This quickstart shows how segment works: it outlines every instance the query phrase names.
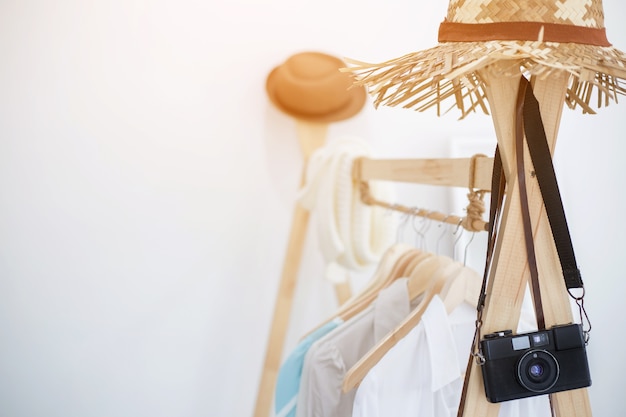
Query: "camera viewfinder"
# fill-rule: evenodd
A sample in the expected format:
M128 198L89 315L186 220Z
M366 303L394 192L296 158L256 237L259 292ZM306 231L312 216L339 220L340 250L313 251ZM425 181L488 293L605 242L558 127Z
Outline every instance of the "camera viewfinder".
M514 350L521 350L528 349L530 346L530 341L529 336L522 336L518 337L512 338L512 345Z
M549 344L548 335L547 333L538 333L532 335L532 340L533 346L542 346L547 345Z

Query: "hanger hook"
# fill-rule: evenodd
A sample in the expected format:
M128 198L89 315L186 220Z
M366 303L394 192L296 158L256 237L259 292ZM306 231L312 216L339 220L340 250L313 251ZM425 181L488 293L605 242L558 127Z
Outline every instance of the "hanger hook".
M453 246L453 258L456 259L456 253L457 245L460 239L463 234L464 230L461 226L462 226L463 219L461 218L457 224L455 231L454 230L453 235L458 235L454 241Z
M425 234L429 230L431 223L432 225L431 219L427 216L431 213L425 210L425 213L420 213L424 210L415 207L414 212L414 216L413 227L418 237L416 246L421 248L423 251L427 251L427 243ZM421 221L421 225L419 229L416 226L416 221L419 219Z
M440 252L439 250L440 244L447 231L447 222L446 222L450 217L450 215L446 215L438 225L442 230L442 232L437 239L435 249L437 254L441 253Z
M465 246L464 250L463 261L463 265L466 266L467 264L467 256L468 250L470 245L474 239L476 232L472 232L469 240Z
M411 213L409 212L400 212L401 218L396 231L396 243L398 243L402 242L403 232L408 223L408 221L411 217ZM394 207L400 207L396 204L394 204Z
M416 234L416 242L415 246L420 248L422 247L423 239L423 235L420 233L421 227L419 229L416 223L421 219L419 219L419 215L420 209L417 207L413 207L411 211L411 215L413 216L412 222L412 226L414 231Z

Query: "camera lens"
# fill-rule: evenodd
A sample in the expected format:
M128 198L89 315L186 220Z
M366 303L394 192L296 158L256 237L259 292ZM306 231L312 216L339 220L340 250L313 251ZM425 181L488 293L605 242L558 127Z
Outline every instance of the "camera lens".
M550 352L543 350L531 350L522 356L518 362L517 371L518 380L521 385L528 390L534 392L545 392L554 386L558 379L559 375L559 364Z
M534 378L539 378L543 375L544 371L544 369L542 365L537 363L530 366L529 371L529 375Z

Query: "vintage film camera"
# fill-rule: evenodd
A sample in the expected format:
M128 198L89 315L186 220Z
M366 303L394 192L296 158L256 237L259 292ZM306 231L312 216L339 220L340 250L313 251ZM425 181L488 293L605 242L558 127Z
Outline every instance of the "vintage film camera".
M584 340L581 326L577 324L553 326L551 329L516 335L512 335L510 330L498 332L486 335L481 342L481 346L485 361L482 367L484 383L487 399L493 403L568 390L590 386L591 382Z

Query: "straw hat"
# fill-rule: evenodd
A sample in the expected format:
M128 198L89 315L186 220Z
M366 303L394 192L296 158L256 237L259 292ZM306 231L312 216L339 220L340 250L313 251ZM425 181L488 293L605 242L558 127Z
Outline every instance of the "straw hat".
M289 57L285 62L272 70L266 81L266 89L270 99L280 110L296 118L310 121L325 122L340 121L351 117L359 112L363 107L366 96L365 87L353 86L353 80L348 74L338 71L347 65L341 60L333 56L318 52L302 52Z
M584 112L593 113L592 102L599 108L626 91L622 82L626 77L626 54L611 46L606 37L602 0L450 0L446 19L441 24L439 30L439 44L432 48L378 64L348 61L352 66L345 71L353 72L357 79L356 84L368 86L370 92L375 98L375 105L401 106L422 111L435 105L440 115L440 104L450 98L461 111L461 118L478 107L486 113L485 79L494 66L489 64L499 61L499 72L520 72L537 77L548 77L555 71L565 70L571 75L565 100L569 107L581 106Z

